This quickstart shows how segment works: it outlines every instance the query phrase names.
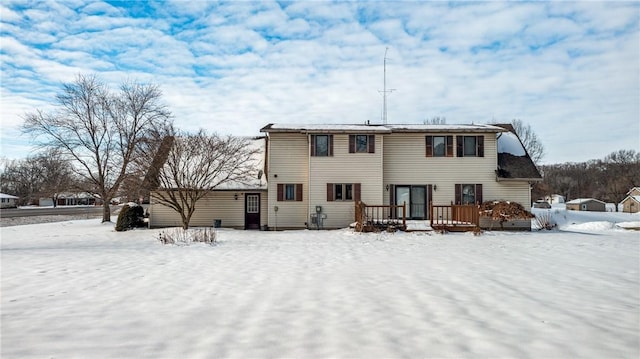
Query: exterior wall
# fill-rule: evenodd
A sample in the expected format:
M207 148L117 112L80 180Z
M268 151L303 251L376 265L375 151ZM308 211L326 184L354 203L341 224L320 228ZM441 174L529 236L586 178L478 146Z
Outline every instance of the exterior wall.
M627 197L622 203L623 207L622 211L628 213L635 213L640 212L640 203L629 197Z
M267 197L266 191L257 191L239 192L231 191L216 191L212 192L199 201L190 222L190 227L210 227L214 225L214 220L220 219L222 227L239 228L244 228L245 222L245 216L244 193L261 193L261 225L266 224L267 217L266 213ZM157 203L152 197L150 202L149 211L149 227L181 227L182 225L180 214L168 207ZM238 193L238 200L233 196Z
M461 133L437 134L442 136L450 135L454 138L454 157L425 157L425 136L436 134L422 133L393 133L385 136L384 143L384 203L389 204L390 194L386 187L388 185L434 185L432 203L446 205L455 200L455 184L483 184L482 194L483 200L505 200L517 202L525 206L530 206L531 202L530 187L528 182L520 181L507 181L497 182L495 171L497 167L497 143L495 133L484 134L484 157L455 157L456 137Z
M570 203L566 204L566 210L587 211L598 211L602 212L606 211L606 204L595 201L583 201L585 202L577 203ZM582 209L583 205L586 205L586 209Z
M323 223L324 228L345 228L355 221L355 204L354 200L344 201L327 201L327 183L341 184L360 183L361 187L361 201L370 204L381 204L383 200L382 196L383 188L382 168L383 162L383 135L375 135L375 153L349 153L349 134L333 134L333 156L326 157L310 156L309 177L309 214L315 213L315 206L322 206L322 213L327 216Z
M304 228L309 217L308 208L308 170L309 166L308 145L308 138L306 134L298 133L270 133L268 143L268 202L267 207L269 229ZM303 201L277 201L277 184L303 184ZM278 211L274 211L277 205Z
M16 199L14 198L2 198L0 202L0 208L12 208L16 207Z

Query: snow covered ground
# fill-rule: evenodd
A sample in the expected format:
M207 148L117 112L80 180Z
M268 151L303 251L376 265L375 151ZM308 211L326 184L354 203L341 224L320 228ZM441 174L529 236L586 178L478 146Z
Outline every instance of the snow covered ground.
M95 358L324 357L526 357L637 358L640 354L640 232L621 229L640 225L640 215L609 213L585 213L550 210L559 227L554 231L524 233L485 232L480 237L469 234L405 233L356 234L348 230L264 232L219 230L219 245L165 246L156 241L160 230L114 231L112 224L102 224L96 219L1 227L1 358Z

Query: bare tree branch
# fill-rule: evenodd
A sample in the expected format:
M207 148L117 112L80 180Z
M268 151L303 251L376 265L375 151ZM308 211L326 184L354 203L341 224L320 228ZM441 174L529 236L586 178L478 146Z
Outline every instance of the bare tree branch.
M161 102L161 93L156 86L133 83L126 83L122 85L119 92L113 92L94 76L77 75L75 82L64 84L62 90L56 97L57 110L50 113L39 111L25 115L24 131L40 141L39 145L45 148L55 148L73 159L74 168L88 186L85 191L99 195L103 202L103 221L110 221L109 201L114 197L123 181L137 169L132 160L136 150L147 134L165 126L170 120L170 113Z
M257 178L258 169L256 155L261 150L253 146L251 139L228 136L224 138L216 134L208 135L203 129L195 134L185 134L175 135L172 147L163 166L158 170L158 181L159 189L152 195L155 201L172 209L180 214L184 229L188 229L191 218L196 209L196 203L211 191L226 185L250 184L251 179Z

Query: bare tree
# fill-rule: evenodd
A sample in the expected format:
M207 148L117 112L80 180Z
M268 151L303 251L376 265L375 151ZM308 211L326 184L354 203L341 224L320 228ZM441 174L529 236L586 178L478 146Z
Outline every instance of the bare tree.
M518 119L514 119L511 123L516 132L516 133L522 142L528 154L535 164L539 164L540 160L544 157L545 153L544 147L542 143L536 134L533 130L530 125L524 123Z
M58 199L62 192L73 189L78 187L73 174L73 170L70 163L62 155L58 149L54 148L36 157L36 163L40 170L42 184L41 193L43 197L45 196L51 198L54 207L57 206Z
M159 189L151 194L153 200L178 212L181 217L183 229L188 229L191 218L196 209L196 203L212 190L229 183L247 183L258 176L258 170L255 155L259 150L252 143L250 139L230 136L222 137L216 134L208 135L203 129L195 134L184 134L173 136L164 165L158 167L157 180Z
M56 97L57 110L50 112L36 111L25 116L24 131L40 140L39 146L58 149L73 160L75 172L87 183L86 191L97 194L103 201L103 222L110 221L110 201L117 192L123 180L137 170L133 165L133 158L139 145L150 131L165 127L170 119L170 113L161 102L161 92L157 86L130 82L123 83L117 92L112 91L94 76L78 75L74 82L63 84L63 89Z
M601 161L597 163L600 175L601 188L605 199L611 202L618 204L625 198L627 192L633 187L640 186L640 154L633 150L619 150L608 155ZM618 207L616 204L616 211L618 211Z
M0 176L1 190L3 193L7 193L19 196L18 205L25 205L35 203L42 191L43 181L37 160L33 157L20 160L11 160L6 163Z
M425 124L436 125L442 125L446 124L446 118L444 117L439 117L437 116L430 119L426 119L422 122Z

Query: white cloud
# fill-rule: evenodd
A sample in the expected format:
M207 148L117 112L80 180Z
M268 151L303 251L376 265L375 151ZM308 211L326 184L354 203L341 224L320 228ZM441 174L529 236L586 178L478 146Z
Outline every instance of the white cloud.
M3 153L6 133L15 130L21 108L46 107L62 81L72 81L78 72L96 73L113 86L128 78L159 83L180 128L193 129L203 127L223 133L254 134L268 122L306 122L358 123L380 121L383 55L388 46L387 87L397 89L389 97L389 121L415 123L434 116L445 116L450 123L522 120L531 124L547 145L548 162L595 159L620 148L638 148L640 55L639 6L634 3L520 3L320 2L237 2L223 3L204 1L93 3L78 2L39 2L32 6L13 4L3 5L2 71L3 95L15 102L10 113L3 112ZM599 131L594 123L611 123L609 132ZM581 138L574 143L566 138L569 134Z

